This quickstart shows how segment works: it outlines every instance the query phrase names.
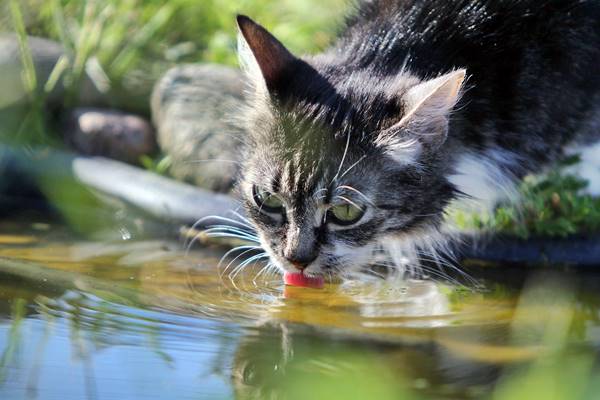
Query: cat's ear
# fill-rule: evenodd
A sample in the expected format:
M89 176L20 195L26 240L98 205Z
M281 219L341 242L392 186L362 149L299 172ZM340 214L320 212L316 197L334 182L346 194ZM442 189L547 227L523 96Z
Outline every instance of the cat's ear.
M238 40L238 51L241 65L253 81L252 83L259 88L270 89L276 87L278 83L285 79L285 75L297 58L286 49L284 45L263 27L244 15L237 15L237 21L239 29Z
M441 148L447 137L449 118L450 114L460 98L466 73L465 69L460 69L430 80L422 82L408 89L402 99L405 111L400 121L380 134L377 140L377 144L385 147L392 157L402 163L414 163L424 151L431 152Z
M456 104L459 99L460 91L466 75L466 70L460 69L434 79L423 82L409 89L403 99L406 105L407 111L399 124L409 123L412 120L429 116L434 117L447 116Z

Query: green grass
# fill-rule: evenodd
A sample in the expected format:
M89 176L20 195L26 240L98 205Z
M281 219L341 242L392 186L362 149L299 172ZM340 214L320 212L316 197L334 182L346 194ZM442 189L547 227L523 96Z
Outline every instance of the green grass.
M99 75L107 78L105 85L115 88L135 89L140 85L149 85L172 64L187 62L213 62L233 65L237 64L235 13L246 13L265 25L293 50L300 53L313 52L323 48L331 41L347 8L347 0L330 0L326 2L315 0L283 0L275 2L268 0L171 0L167 2L155 0L19 0L18 5L23 18L0 18L0 30L8 31L15 30L22 23L27 34L56 39L67 49L68 62L60 66L68 87L76 87L85 69L90 67L91 60ZM0 10L14 7L15 0L0 0Z
M236 13L246 13L269 28L294 51L301 53L314 52L326 46L332 39L346 8L346 0L330 0L326 2L315 0L282 0L277 2L264 0L76 0L0 0L0 33L11 32L17 35L21 56L21 85L27 100L27 106L15 105L16 112L11 109L0 109L0 143L41 153L64 146L55 128L58 121L45 109L46 100L60 82L65 91L61 106L68 109L79 104L79 96L83 81L88 75L94 82L95 86L107 94L112 106L147 114L149 109L149 95L155 81L170 67L182 63L211 62L236 65L237 28L234 21ZM71 206L95 206L83 189L70 180L46 174L39 179L42 190L64 215L66 221L78 231L89 232L88 224ZM48 76L37 75L30 49L29 35L53 39L64 46L65 52ZM170 158L159 155L144 157L139 161L145 168L164 175L170 166Z

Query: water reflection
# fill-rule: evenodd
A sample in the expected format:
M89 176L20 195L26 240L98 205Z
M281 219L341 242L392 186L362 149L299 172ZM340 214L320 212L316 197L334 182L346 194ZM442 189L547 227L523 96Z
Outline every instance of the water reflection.
M179 243L159 241L106 243L46 240L33 241L5 239L0 254L0 398L101 398L116 399L141 398L201 398L429 398L477 398L486 394L501 399L518 398L514 381L534 391L554 380L562 381L559 371L564 366L572 367L579 394L557 399L584 398L593 390L593 375L600 334L598 276L563 274L515 274L494 270L479 271L484 289L476 291L430 281L352 283L326 286L324 290L284 287L277 276L256 276L261 267L245 269L234 282L222 277L216 267L223 250L214 248L184 254Z

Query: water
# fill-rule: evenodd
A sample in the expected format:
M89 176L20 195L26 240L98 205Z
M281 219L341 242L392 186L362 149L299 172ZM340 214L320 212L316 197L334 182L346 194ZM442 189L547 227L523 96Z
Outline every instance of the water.
M147 241L93 242L80 240L58 225L6 223L0 226L0 399L335 399L389 399L470 398L517 399L521 398L594 399L600 392L600 374L596 365L600 340L600 276L591 272L569 272L556 267L553 271L503 267L471 268L470 273L479 280L476 290L448 284L424 281L329 285L323 290L283 287L280 276L259 274L259 266L243 269L232 282L217 264L225 250L217 247L184 251L181 241Z

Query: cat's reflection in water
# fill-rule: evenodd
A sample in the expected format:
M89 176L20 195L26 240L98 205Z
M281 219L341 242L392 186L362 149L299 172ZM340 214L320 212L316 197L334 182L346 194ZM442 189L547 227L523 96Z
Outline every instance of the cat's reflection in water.
M332 398L369 398L374 393L379 393L384 398L401 398L413 390L464 397L487 390L498 376L500 367L496 365L465 361L452 356L440 346L432 343L409 345L401 345L318 334L302 326L281 324L266 326L249 334L240 343L233 360L231 377L236 399L265 399Z
M450 323L450 302L443 286L432 281L411 281L402 286L390 283L359 283L345 284L339 287L345 298L326 310L319 309L321 291L290 287L285 288L283 304L276 308L266 323L242 339L234 356L231 375L236 397L242 399L329 398L329 393L336 393L334 398L341 398L345 392L352 398L369 398L373 391L391 394L389 398L399 398L408 391L415 390L437 391L442 389L462 397L477 391L486 390L498 375L500 367L492 363L483 363L462 358L439 343L441 338L467 337L477 346L491 337L504 336L498 331L506 328L496 326L491 334L487 328L473 327L446 330Z

